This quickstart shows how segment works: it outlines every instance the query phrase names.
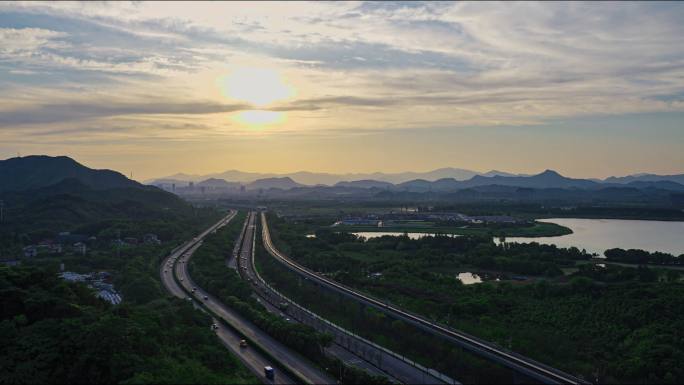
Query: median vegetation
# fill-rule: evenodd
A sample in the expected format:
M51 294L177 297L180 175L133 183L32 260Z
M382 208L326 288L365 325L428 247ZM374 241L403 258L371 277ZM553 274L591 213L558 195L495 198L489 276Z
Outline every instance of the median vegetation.
M229 269L226 265L226 261L230 256L243 224L245 217L245 213L240 213L230 224L207 237L200 248L196 251L189 264L189 272L195 282L201 287L213 295L226 305L234 310L279 341L305 356L314 360L323 354L323 348L329 345L331 341L331 336L317 332L311 327L301 324L289 322L267 311L253 296L251 287L241 279L235 270Z

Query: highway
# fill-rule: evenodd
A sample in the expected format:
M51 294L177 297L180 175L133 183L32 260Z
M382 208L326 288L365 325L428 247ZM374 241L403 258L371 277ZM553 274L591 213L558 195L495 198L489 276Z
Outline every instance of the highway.
M263 242L266 249L273 256L294 271L317 282L358 301L362 302L434 333L445 337L483 357L506 366L518 372L545 383L552 384L585 384L585 381L513 352L504 349L488 342L462 332L448 328L369 296L317 274L293 261L277 250L271 240L265 213L261 212L261 219L263 230Z
M327 353L336 357L348 364L362 369L374 375L388 377L392 382L411 384L440 384L447 383L454 384L458 382L434 371L423 367L407 360L399 355L351 333L333 324L306 310L296 303L281 295L268 285L256 271L254 257L255 233L251 239L247 233L237 259L238 263L236 267L243 278L248 280L253 286L256 294L263 299L262 303L268 310L285 318L290 316L291 322L301 322L308 325L321 332L327 332L334 336L334 343L326 349ZM250 228L255 228L256 223L256 213L250 213L249 224ZM277 306L284 301L291 305L283 312Z
M279 367L276 363L266 357L255 349L245 348L240 348L239 344L241 336L229 328L223 327L219 327L216 333L221 342L249 368L260 380L263 384L296 384L297 382L292 379L285 373L277 372L275 377L275 381L271 381L264 376L263 368L266 366ZM233 212L224 219L191 241L183 245L170 254L163 262L160 269L160 273L162 281L167 290L173 295L179 298L188 298L187 293L177 283L172 272L173 263L186 254L190 255L200 246L203 238L212 231L232 220L236 213ZM213 322L219 324L214 318ZM184 264L175 264L180 265L184 266Z
M187 292L191 292L193 288L197 288L192 294L194 298L219 317L235 328L254 344L258 344L261 348L277 360L277 364L271 360L270 364L265 358L257 365L260 371L260 377L263 381L263 367L269 365L275 368L282 366L286 367L299 378L310 384L335 384L335 380L327 375L305 358L279 342L233 310L226 306L217 299L195 284L187 272L187 262L192 257L192 253L185 253L175 265L174 273L181 285ZM276 383L294 383L293 379L287 377L283 371L277 371L276 378ZM242 352L256 352L252 346L238 350ZM246 231L254 231L253 226ZM236 342L233 346L237 346Z

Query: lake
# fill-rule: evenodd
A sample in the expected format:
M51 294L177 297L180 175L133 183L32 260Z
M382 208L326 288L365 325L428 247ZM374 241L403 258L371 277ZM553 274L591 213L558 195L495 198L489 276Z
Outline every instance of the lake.
M684 222L663 221L602 219L553 218L540 220L540 222L549 222L571 228L574 234L552 237L514 237L506 238L506 242L536 242L546 244L553 244L559 247L568 247L572 246L602 255L604 251L611 248L634 249L642 249L652 252L657 251L669 253L677 256L684 253Z

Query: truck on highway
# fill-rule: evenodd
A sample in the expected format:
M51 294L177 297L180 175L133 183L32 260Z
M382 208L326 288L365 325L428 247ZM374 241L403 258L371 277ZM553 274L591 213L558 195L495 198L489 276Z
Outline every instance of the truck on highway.
M265 366L264 369L264 373L266 377L267 378L274 381L275 373L274 369L270 366Z
M286 302L280 302L278 306L278 309L284 312L288 309L289 304Z

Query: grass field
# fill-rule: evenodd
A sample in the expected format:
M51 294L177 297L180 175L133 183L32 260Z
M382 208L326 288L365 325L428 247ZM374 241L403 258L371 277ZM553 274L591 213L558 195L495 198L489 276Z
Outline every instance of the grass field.
M376 226L351 225L341 225L336 227L337 230L348 232L395 232L402 233L406 232L413 233L435 233L465 235L485 235L515 237L537 237L558 236L571 234L572 230L563 226L551 223L539 222L535 222L531 225L522 225L507 227L464 227L437 226L433 223L427 222L417 224L403 224L395 226L378 227Z

